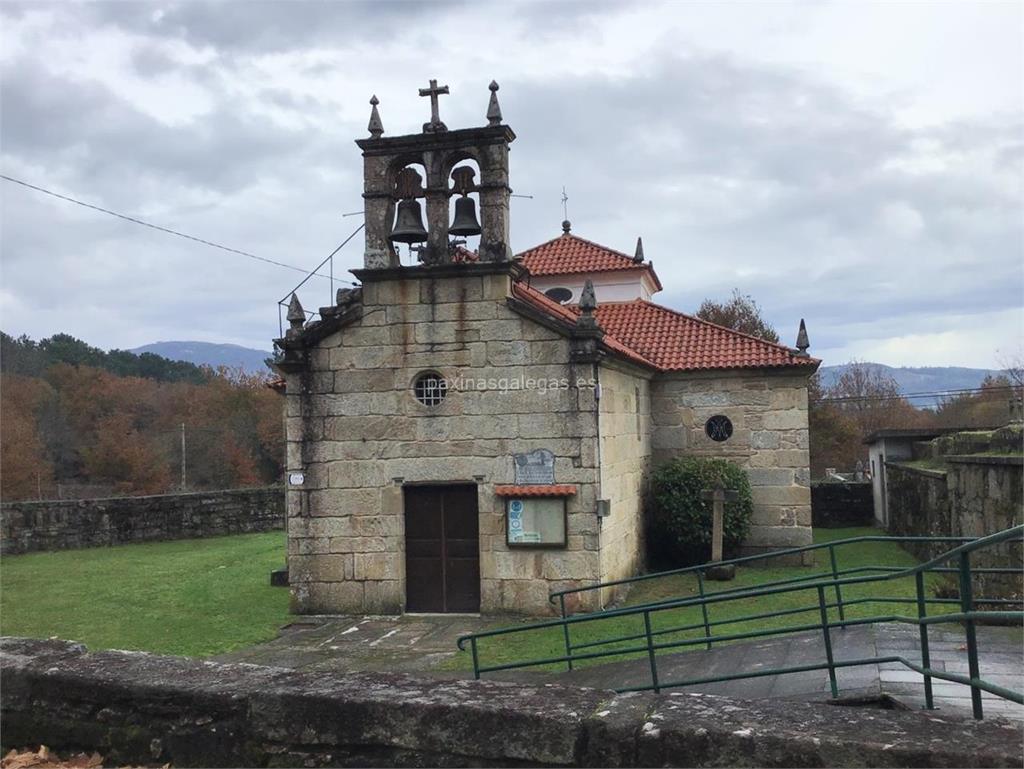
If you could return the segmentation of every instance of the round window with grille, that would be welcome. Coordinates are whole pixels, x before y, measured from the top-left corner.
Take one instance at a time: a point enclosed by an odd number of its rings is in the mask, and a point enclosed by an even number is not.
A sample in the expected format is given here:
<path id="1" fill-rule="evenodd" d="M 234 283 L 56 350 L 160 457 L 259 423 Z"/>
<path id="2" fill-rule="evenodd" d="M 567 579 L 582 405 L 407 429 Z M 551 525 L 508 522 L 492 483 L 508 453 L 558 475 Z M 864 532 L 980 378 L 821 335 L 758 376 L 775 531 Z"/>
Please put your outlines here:
<path id="1" fill-rule="evenodd" d="M 705 425 L 705 430 L 706 434 L 710 439 L 719 442 L 727 441 L 732 435 L 733 431 L 733 426 L 730 419 L 723 415 L 715 415 L 708 419 Z"/>
<path id="2" fill-rule="evenodd" d="M 413 386 L 414 395 L 419 402 L 426 406 L 436 406 L 444 400 L 448 391 L 448 385 L 445 379 L 434 371 L 420 374 L 416 379 Z"/>

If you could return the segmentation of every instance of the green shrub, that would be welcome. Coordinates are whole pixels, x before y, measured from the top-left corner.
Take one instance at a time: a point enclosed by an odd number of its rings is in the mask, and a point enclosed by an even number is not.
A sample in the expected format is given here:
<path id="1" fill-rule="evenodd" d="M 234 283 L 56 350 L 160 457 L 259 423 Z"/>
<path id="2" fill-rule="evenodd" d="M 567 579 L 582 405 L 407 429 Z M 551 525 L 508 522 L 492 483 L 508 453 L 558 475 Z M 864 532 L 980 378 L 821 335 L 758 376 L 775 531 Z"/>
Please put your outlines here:
<path id="1" fill-rule="evenodd" d="M 713 517 L 712 502 L 703 500 L 702 490 L 713 488 L 719 479 L 725 488 L 738 491 L 737 499 L 725 502 L 723 528 L 723 547 L 726 559 L 747 536 L 753 505 L 749 481 L 743 469 L 723 458 L 676 458 L 660 467 L 653 474 L 648 513 L 649 526 L 648 541 L 652 556 L 670 567 L 695 564 L 710 561 Z"/>

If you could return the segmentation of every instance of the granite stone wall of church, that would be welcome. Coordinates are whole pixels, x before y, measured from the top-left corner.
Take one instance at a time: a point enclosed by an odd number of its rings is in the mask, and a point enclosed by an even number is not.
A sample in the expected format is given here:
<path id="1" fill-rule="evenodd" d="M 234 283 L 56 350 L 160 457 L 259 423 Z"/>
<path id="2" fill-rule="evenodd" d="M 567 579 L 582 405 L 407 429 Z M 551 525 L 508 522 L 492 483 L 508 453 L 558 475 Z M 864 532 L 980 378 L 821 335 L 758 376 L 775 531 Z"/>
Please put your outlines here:
<path id="1" fill-rule="evenodd" d="M 652 382 L 653 453 L 655 466 L 675 456 L 720 456 L 735 462 L 746 469 L 752 487 L 754 507 L 750 533 L 743 549 L 749 553 L 811 543 L 811 511 L 809 480 L 807 375 L 767 370 L 719 373 L 683 373 L 659 377 Z M 733 435 L 725 442 L 715 442 L 705 435 L 705 422 L 717 413 L 727 416 L 733 424 Z"/>
<path id="2" fill-rule="evenodd" d="M 651 458 L 650 374 L 608 360 L 600 369 L 601 391 L 599 432 L 600 436 L 600 497 L 610 502 L 610 514 L 600 520 L 601 560 L 601 582 L 636 576 L 643 567 L 644 542 L 643 505 Z M 607 590 L 601 599 L 605 605 L 619 597 L 614 591 Z"/>
<path id="3" fill-rule="evenodd" d="M 578 371 L 569 363 L 569 340 L 513 312 L 507 305 L 508 275 L 364 281 L 362 319 L 323 340 L 311 351 L 309 371 L 286 376 L 287 463 L 290 473 L 303 472 L 304 483 L 288 491 L 289 572 L 293 610 L 299 613 L 396 613 L 405 609 L 404 484 L 476 482 L 480 513 L 481 610 L 485 612 L 549 612 L 548 591 L 596 582 L 600 572 L 597 517 L 596 405 L 592 388 L 521 389 L 528 379 L 574 379 L 591 376 L 590 366 Z M 514 483 L 513 454 L 543 447 L 554 452 L 556 482 L 577 485 L 577 494 L 568 499 L 568 547 L 563 550 L 508 548 L 505 537 L 503 500 L 494 494 L 494 485 Z M 434 371 L 456 382 L 456 387 L 439 406 L 425 407 L 414 398 L 411 384 L 423 371 Z M 479 379 L 507 386 L 480 391 Z"/>

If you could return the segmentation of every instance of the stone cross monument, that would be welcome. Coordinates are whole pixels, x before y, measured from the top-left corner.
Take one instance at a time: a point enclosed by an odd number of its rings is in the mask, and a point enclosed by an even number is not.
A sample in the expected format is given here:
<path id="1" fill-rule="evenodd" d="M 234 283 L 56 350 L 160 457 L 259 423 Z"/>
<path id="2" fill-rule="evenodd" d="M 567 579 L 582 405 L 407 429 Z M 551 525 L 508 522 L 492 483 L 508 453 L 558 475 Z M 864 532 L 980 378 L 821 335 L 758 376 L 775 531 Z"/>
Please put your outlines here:
<path id="1" fill-rule="evenodd" d="M 712 562 L 719 564 L 722 560 L 723 552 L 724 504 L 727 500 L 732 501 L 738 497 L 738 491 L 725 489 L 723 483 L 719 480 L 712 489 L 702 489 L 702 499 L 711 501 L 713 506 L 712 549 Z M 731 580 L 735 573 L 735 567 L 731 565 L 727 566 L 719 566 L 708 569 L 707 576 L 712 579 L 719 580 Z"/>

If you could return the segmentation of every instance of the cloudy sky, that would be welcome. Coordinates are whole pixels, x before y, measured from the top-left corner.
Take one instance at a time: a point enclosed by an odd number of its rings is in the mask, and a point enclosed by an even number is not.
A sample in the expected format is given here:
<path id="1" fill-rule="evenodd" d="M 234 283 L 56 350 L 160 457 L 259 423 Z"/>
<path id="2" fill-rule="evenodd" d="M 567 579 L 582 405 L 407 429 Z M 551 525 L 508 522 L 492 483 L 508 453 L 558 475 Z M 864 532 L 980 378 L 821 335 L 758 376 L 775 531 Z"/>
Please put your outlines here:
<path id="1" fill-rule="evenodd" d="M 417 132 L 430 109 L 415 93 L 432 76 L 452 89 L 441 101 L 442 117 L 451 128 L 483 125 L 490 79 L 498 80 L 504 119 L 517 133 L 512 160 L 513 200 L 512 247 L 521 251 L 560 233 L 563 184 L 575 233 L 630 253 L 639 234 L 666 287 L 660 302 L 691 313 L 705 297 L 726 298 L 734 287 L 755 296 L 786 342 L 793 343 L 799 318 L 806 317 L 814 353 L 831 365 L 856 358 L 898 365 L 995 366 L 1020 349 L 1024 328 L 1024 135 L 1021 3 L 607 3 L 201 2 L 0 3 L 1 174 L 294 266 L 310 269 L 348 236 L 361 220 L 340 215 L 361 209 L 361 158 L 353 141 L 366 135 L 369 95 L 376 93 L 387 135 Z M 65 330 L 101 347 L 129 347 L 171 338 L 229 342 L 267 349 L 278 325 L 276 302 L 302 278 L 301 273 L 174 238 L 2 181 L 0 328 L 37 338 Z M 327 303 L 328 281 L 315 278 L 300 295 L 308 307 Z M 359 237 L 339 253 L 336 274 L 362 264 Z"/>

